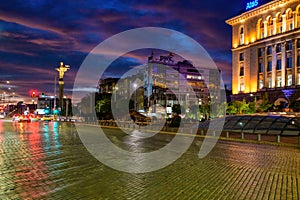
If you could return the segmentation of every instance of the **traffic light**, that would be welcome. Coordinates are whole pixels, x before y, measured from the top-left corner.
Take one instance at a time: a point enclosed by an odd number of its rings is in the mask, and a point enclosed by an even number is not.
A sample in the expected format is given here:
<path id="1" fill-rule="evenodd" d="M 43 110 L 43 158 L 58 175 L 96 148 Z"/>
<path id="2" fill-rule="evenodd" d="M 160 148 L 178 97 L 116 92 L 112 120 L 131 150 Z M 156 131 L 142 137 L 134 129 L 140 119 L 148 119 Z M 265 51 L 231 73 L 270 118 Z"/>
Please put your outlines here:
<path id="1" fill-rule="evenodd" d="M 32 91 L 31 96 L 33 98 L 35 98 L 37 94 L 36 95 L 36 91 Z"/>

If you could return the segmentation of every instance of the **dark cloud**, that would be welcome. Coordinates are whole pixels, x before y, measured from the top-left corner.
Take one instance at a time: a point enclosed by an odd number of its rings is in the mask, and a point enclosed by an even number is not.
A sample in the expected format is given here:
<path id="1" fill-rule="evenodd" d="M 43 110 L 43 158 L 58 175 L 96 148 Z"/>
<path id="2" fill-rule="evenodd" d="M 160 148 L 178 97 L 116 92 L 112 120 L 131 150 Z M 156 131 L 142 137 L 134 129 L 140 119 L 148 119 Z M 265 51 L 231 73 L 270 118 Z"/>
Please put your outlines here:
<path id="1" fill-rule="evenodd" d="M 18 87 L 17 92 L 25 94 L 33 87 L 49 93 L 53 92 L 53 78 L 56 74 L 55 67 L 62 61 L 71 66 L 71 70 L 65 74 L 66 88 L 71 89 L 77 71 L 86 55 L 102 41 L 120 32 L 133 28 L 151 26 L 168 28 L 182 32 L 192 37 L 206 49 L 221 69 L 226 85 L 231 85 L 231 27 L 225 24 L 225 20 L 233 16 L 243 8 L 243 2 L 237 0 L 229 1 L 214 0 L 210 1 L 175 1 L 171 0 L 163 1 L 118 1 L 114 0 L 110 1 L 89 0 L 85 1 L 73 1 L 69 0 L 63 1 L 54 0 L 50 1 L 42 0 L 37 1 L 33 0 L 24 1 L 20 0 L 12 0 L 0 5 L 0 67 L 1 77 L 11 78 Z M 114 62 L 106 73 L 107 76 L 116 76 L 121 75 L 132 66 L 142 64 L 147 61 L 147 57 L 151 51 L 149 49 L 144 51 L 132 52 Z"/>

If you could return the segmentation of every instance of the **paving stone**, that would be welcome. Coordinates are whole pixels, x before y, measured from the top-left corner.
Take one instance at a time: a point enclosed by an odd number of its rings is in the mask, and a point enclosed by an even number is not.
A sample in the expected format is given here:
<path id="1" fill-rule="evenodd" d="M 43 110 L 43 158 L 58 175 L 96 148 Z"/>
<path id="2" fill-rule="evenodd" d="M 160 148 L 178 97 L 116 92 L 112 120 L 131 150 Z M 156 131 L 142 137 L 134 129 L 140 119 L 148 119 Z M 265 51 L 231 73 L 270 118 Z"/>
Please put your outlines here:
<path id="1" fill-rule="evenodd" d="M 132 174 L 116 171 L 104 165 L 91 156 L 82 143 L 76 132 L 73 124 L 56 122 L 27 124 L 6 122 L 0 124 L 0 130 L 4 130 L 0 134 L 0 199 L 111 199 L 220 199 L 300 199 L 300 149 L 295 147 L 276 146 L 251 143 L 240 143 L 232 141 L 220 141 L 205 159 L 199 159 L 198 154 L 203 138 L 196 138 L 186 153 L 171 165 L 154 172 L 138 174 Z M 117 129 L 105 129 L 107 136 L 119 146 L 126 150 L 133 150 L 139 152 L 147 152 L 161 148 L 173 139 L 174 135 L 158 134 L 151 139 L 134 141 L 138 145 L 133 148 L 128 141 L 128 136 Z M 184 138 L 189 136 L 179 136 Z"/>

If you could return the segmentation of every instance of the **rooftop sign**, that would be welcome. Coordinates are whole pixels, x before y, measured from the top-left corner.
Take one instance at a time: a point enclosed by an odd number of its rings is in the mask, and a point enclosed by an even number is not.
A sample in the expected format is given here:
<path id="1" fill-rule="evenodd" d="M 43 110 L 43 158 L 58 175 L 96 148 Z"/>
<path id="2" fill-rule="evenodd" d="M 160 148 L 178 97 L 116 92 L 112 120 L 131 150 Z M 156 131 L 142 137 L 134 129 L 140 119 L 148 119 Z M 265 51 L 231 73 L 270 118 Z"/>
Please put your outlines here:
<path id="1" fill-rule="evenodd" d="M 246 9 L 247 11 L 258 6 L 259 4 L 259 0 L 253 0 L 249 2 L 247 2 L 246 7 Z"/>

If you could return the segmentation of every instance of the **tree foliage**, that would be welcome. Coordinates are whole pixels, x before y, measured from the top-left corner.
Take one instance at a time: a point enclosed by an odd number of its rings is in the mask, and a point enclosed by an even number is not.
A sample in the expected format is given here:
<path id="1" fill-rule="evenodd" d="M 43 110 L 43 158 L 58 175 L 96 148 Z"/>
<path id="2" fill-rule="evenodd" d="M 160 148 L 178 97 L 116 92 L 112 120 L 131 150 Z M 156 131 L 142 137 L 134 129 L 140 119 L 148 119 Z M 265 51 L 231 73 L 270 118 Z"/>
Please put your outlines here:
<path id="1" fill-rule="evenodd" d="M 255 102 L 251 102 L 247 103 L 244 98 L 244 100 L 242 101 L 233 101 L 228 104 L 227 109 L 227 113 L 230 114 L 251 114 L 256 112 L 256 109 Z"/>
<path id="2" fill-rule="evenodd" d="M 269 111 L 272 107 L 274 105 L 269 102 L 268 93 L 264 93 L 263 98 L 262 96 L 262 100 L 259 104 L 258 107 L 258 111 L 260 112 L 264 112 Z"/>
<path id="3" fill-rule="evenodd" d="M 174 104 L 172 107 L 172 112 L 176 115 L 182 114 L 181 113 L 181 105 L 179 104 Z"/>

